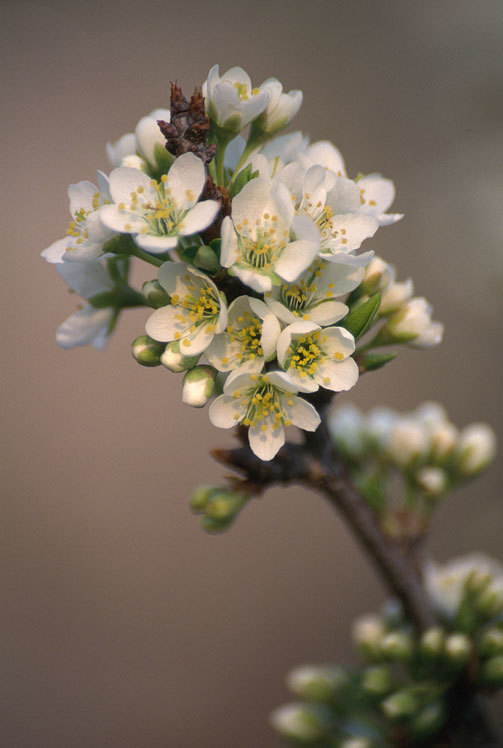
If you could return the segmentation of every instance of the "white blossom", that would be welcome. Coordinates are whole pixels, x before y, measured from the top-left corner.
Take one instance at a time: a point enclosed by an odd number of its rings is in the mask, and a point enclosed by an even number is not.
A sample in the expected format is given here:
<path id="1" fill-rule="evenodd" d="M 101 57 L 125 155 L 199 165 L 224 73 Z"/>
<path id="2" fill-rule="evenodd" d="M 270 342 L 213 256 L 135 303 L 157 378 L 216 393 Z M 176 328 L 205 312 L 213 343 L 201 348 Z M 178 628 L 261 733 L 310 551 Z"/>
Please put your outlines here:
<path id="1" fill-rule="evenodd" d="M 106 150 L 109 161 L 114 168 L 127 166 L 137 168 L 146 171 L 157 166 L 156 151 L 160 148 L 165 149 L 165 139 L 157 123 L 159 119 L 170 122 L 170 110 L 161 108 L 153 111 L 140 119 L 135 129 L 135 133 L 128 133 L 124 135 L 116 142 L 107 144 Z"/>
<path id="2" fill-rule="evenodd" d="M 381 295 L 381 303 L 379 309 L 379 316 L 385 316 L 400 309 L 406 302 L 412 298 L 414 290 L 414 284 L 410 278 L 402 282 L 391 282 L 384 290 Z"/>
<path id="3" fill-rule="evenodd" d="M 281 184 L 271 185 L 269 180 L 259 177 L 249 181 L 234 199 L 232 205 L 232 217 L 227 216 L 222 224 L 221 264 L 248 286 L 259 292 L 271 291 L 272 286 L 280 283 L 282 279 L 292 283 L 312 262 L 319 251 L 319 231 L 314 223 L 305 216 L 296 216 L 285 186 Z"/>
<path id="4" fill-rule="evenodd" d="M 354 290 L 360 283 L 364 274 L 364 268 L 338 263 L 332 263 L 318 257 L 300 276 L 295 282 L 274 286 L 271 291 L 266 292 L 264 297 L 266 302 L 283 323 L 290 324 L 300 319 L 312 321 L 319 325 L 324 326 L 336 323 L 348 313 L 348 306 L 335 298 Z"/>
<path id="5" fill-rule="evenodd" d="M 391 225 L 403 218 L 403 214 L 390 214 L 386 213 L 394 200 L 396 192 L 394 184 L 392 180 L 385 178 L 380 174 L 375 173 L 357 178 L 357 184 L 360 190 L 360 195 L 361 209 L 365 214 L 375 216 L 381 226 Z"/>
<path id="6" fill-rule="evenodd" d="M 287 704 L 276 709 L 272 713 L 270 717 L 271 724 L 276 730 L 287 738 L 301 743 L 308 744 L 319 741 L 323 736 L 323 731 L 317 723 L 310 711 L 309 705 L 303 702 Z"/>
<path id="7" fill-rule="evenodd" d="M 358 378 L 358 367 L 351 355 L 355 349 L 355 341 L 350 332 L 340 327 L 330 327 L 322 328 L 314 323 L 306 321 L 298 321 L 286 327 L 278 338 L 277 355 L 278 361 L 298 390 L 306 392 L 314 392 L 321 387 L 335 391 L 347 391 L 355 385 Z"/>
<path id="8" fill-rule="evenodd" d="M 96 308 L 89 303 L 84 305 L 60 325 L 56 334 L 56 341 L 61 347 L 66 348 L 91 344 L 98 350 L 102 350 L 106 345 L 111 326 L 116 313 L 112 307 Z M 113 283 L 104 265 L 99 260 L 79 263 L 59 263 L 56 268 L 71 290 L 86 300 L 98 294 L 112 290 Z"/>
<path id="9" fill-rule="evenodd" d="M 219 202 L 212 200 L 198 201 L 204 186 L 206 177 L 203 162 L 192 153 L 185 153 L 176 159 L 167 175 L 163 175 L 159 181 L 151 179 L 140 170 L 123 167 L 113 170 L 110 176 L 110 191 L 114 204 L 104 206 L 99 213 L 103 224 L 116 231 L 134 235 L 136 243 L 143 249 L 154 254 L 163 253 L 176 247 L 180 236 L 189 236 L 205 229 L 213 222 L 220 208 Z"/>
<path id="10" fill-rule="evenodd" d="M 194 356 L 204 351 L 211 343 L 215 334 L 221 333 L 225 329 L 227 321 L 227 310 L 225 300 L 221 296 L 214 282 L 201 271 L 181 263 L 166 262 L 159 270 L 159 281 L 171 298 L 171 304 L 155 310 L 147 321 L 145 329 L 149 336 L 161 342 L 180 341 L 180 350 L 184 356 Z"/>
<path id="11" fill-rule="evenodd" d="M 461 472 L 467 476 L 473 476 L 485 468 L 493 459 L 496 453 L 497 442 L 495 433 L 491 427 L 484 423 L 473 423 L 461 431 L 457 447 L 457 463 Z"/>
<path id="12" fill-rule="evenodd" d="M 263 369 L 265 362 L 274 358 L 276 351 L 276 344 L 281 331 L 280 323 L 268 306 L 261 300 L 246 296 L 241 296 L 234 300 L 228 308 L 228 318 L 226 330 L 215 337 L 205 353 L 207 359 L 217 370 L 225 372 L 237 369 L 253 372 L 258 372 Z"/>
<path id="13" fill-rule="evenodd" d="M 314 407 L 302 398 L 297 397 L 297 391 L 285 373 L 277 371 L 261 374 L 242 373 L 239 369 L 230 374 L 224 386 L 224 393 L 215 400 L 210 407 L 209 416 L 212 423 L 219 428 L 230 428 L 238 424 L 249 426 L 248 435 L 251 449 L 261 459 L 267 461 L 272 459 L 283 445 L 285 440 L 284 427 L 291 425 L 310 431 L 315 431 L 320 423 L 320 418 Z"/>
<path id="14" fill-rule="evenodd" d="M 448 618 L 453 618 L 456 614 L 464 594 L 465 585 L 469 579 L 475 579 L 479 581 L 481 587 L 489 583 L 489 590 L 500 597 L 503 606 L 503 568 L 500 563 L 481 553 L 472 553 L 465 556 L 453 559 L 443 564 L 438 564 L 431 561 L 426 565 L 423 575 L 425 586 L 434 606 L 440 613 Z"/>
<path id="15" fill-rule="evenodd" d="M 262 113 L 255 121 L 255 127 L 268 135 L 274 134 L 285 128 L 290 122 L 301 107 L 303 96 L 302 92 L 298 90 L 293 90 L 287 93 L 283 91 L 283 86 L 276 78 L 269 78 L 260 87 L 259 92 L 268 92 L 270 96 L 269 101 L 265 109 Z"/>
<path id="16" fill-rule="evenodd" d="M 390 317 L 384 329 L 397 341 L 404 341 L 413 347 L 422 348 L 429 348 L 437 345 L 442 341 L 444 327 L 442 323 L 431 320 L 432 306 L 423 297 L 416 297 L 406 302 L 401 308 Z"/>
<path id="17" fill-rule="evenodd" d="M 425 426 L 412 417 L 401 416 L 397 419 L 391 427 L 387 436 L 387 453 L 395 463 L 401 467 L 405 468 L 415 462 L 420 458 L 426 455 L 429 449 L 429 442 L 428 433 Z"/>
<path id="18" fill-rule="evenodd" d="M 252 87 L 250 77 L 241 67 L 233 67 L 221 76 L 219 74 L 219 66 L 215 65 L 210 69 L 207 79 L 203 85 L 203 93 L 206 109 L 210 117 L 220 128 L 229 132 L 237 133 L 264 111 L 270 100 L 270 91 Z"/>
<path id="19" fill-rule="evenodd" d="M 439 496 L 446 490 L 448 483 L 446 472 L 442 468 L 434 466 L 424 466 L 417 471 L 415 478 L 418 484 L 421 488 L 428 496 L 435 497 Z"/>
<path id="20" fill-rule="evenodd" d="M 109 190 L 108 178 L 102 172 L 98 172 L 98 186 L 89 181 L 83 181 L 69 186 L 68 193 L 70 204 L 70 212 L 72 219 L 67 230 L 66 237 L 55 242 L 42 252 L 42 256 L 50 263 L 93 260 L 103 255 L 103 245 L 113 235 L 113 231 L 103 225 L 99 219 L 100 208 L 110 202 L 111 198 Z"/>

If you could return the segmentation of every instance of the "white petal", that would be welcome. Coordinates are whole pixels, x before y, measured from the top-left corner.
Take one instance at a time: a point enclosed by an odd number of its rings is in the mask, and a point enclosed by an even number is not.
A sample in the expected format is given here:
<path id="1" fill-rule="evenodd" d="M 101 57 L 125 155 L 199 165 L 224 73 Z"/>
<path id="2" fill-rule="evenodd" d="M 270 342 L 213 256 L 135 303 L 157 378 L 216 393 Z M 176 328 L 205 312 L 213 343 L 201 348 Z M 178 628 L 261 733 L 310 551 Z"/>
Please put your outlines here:
<path id="1" fill-rule="evenodd" d="M 152 338 L 161 342 L 169 342 L 175 339 L 177 331 L 181 336 L 185 331 L 187 325 L 181 324 L 177 317 L 180 313 L 180 308 L 175 306 L 168 305 L 155 310 L 148 319 L 145 326 L 146 333 Z"/>
<path id="2" fill-rule="evenodd" d="M 128 206 L 131 202 L 131 192 L 136 191 L 140 185 L 143 189 L 142 198 L 148 201 L 155 202 L 155 194 L 150 179 L 142 170 L 129 167 L 120 167 L 112 171 L 109 178 L 109 185 L 110 193 L 114 202 L 119 203 L 123 202 Z"/>
<path id="3" fill-rule="evenodd" d="M 290 367 L 286 372 L 295 390 L 302 392 L 309 393 L 317 391 L 319 388 L 319 384 L 316 379 L 309 375 L 301 376 L 297 369 Z"/>
<path id="4" fill-rule="evenodd" d="M 211 343 L 215 335 L 214 329 L 213 329 L 208 325 L 200 325 L 193 334 L 192 333 L 183 339 L 180 344 L 180 349 L 183 354 L 192 356 L 199 354 L 206 350 Z"/>
<path id="5" fill-rule="evenodd" d="M 144 220 L 137 215 L 126 210 L 120 210 L 116 204 L 102 206 L 99 211 L 99 218 L 103 225 L 111 230 L 123 233 L 135 233 L 140 232 L 142 228 L 146 225 Z"/>
<path id="6" fill-rule="evenodd" d="M 135 242 L 139 247 L 152 254 L 162 254 L 165 252 L 175 248 L 178 243 L 178 238 L 175 236 L 154 236 L 147 234 L 138 233 L 135 237 Z"/>
<path id="7" fill-rule="evenodd" d="M 330 248 L 332 252 L 339 251 L 346 252 L 350 252 L 358 249 L 364 240 L 374 235 L 378 228 L 379 224 L 376 218 L 362 213 L 350 213 L 348 214 L 334 215 L 332 219 L 333 229 L 338 232 L 337 238 L 330 241 Z"/>
<path id="8" fill-rule="evenodd" d="M 235 369 L 240 365 L 236 355 L 241 352 L 241 344 L 237 341 L 231 341 L 230 337 L 226 334 L 219 334 L 214 337 L 210 345 L 205 351 L 205 356 L 210 364 L 220 371 L 229 371 Z"/>
<path id="9" fill-rule="evenodd" d="M 345 317 L 349 310 L 347 306 L 341 302 L 329 300 L 309 309 L 309 319 L 321 326 L 331 325 Z"/>
<path id="10" fill-rule="evenodd" d="M 68 247 L 72 245 L 72 241 L 71 237 L 66 237 L 58 240 L 52 244 L 41 253 L 41 256 L 50 263 L 58 263 L 63 262 L 63 257 Z"/>
<path id="11" fill-rule="evenodd" d="M 322 387 L 335 391 L 346 391 L 352 388 L 356 384 L 359 374 L 357 365 L 353 358 L 348 358 L 343 361 L 338 362 L 326 359 L 318 367 L 316 374 L 316 378 Z"/>
<path id="12" fill-rule="evenodd" d="M 280 425 L 274 430 L 274 420 L 268 417 L 262 421 L 260 425 L 250 426 L 249 431 L 249 441 L 252 451 L 261 459 L 265 461 L 273 459 L 285 441 L 284 427 Z M 267 430 L 261 431 L 261 425 L 267 425 Z"/>
<path id="13" fill-rule="evenodd" d="M 228 143 L 225 153 L 224 160 L 224 166 L 232 172 L 235 170 L 244 150 L 247 141 L 240 135 L 238 135 Z"/>
<path id="14" fill-rule="evenodd" d="M 288 407 L 287 413 L 293 425 L 304 430 L 311 431 L 315 431 L 318 427 L 320 423 L 320 417 L 317 411 L 312 405 L 302 398 L 293 396 L 292 398 L 294 405 Z"/>
<path id="15" fill-rule="evenodd" d="M 107 143 L 106 148 L 107 156 L 113 168 L 120 167 L 124 157 L 135 154 L 136 148 L 136 141 L 134 133 L 128 133 L 124 135 L 117 141 L 113 143 Z"/>
<path id="16" fill-rule="evenodd" d="M 221 245 L 220 262 L 223 267 L 230 267 L 235 263 L 238 257 L 238 244 L 236 234 L 232 220 L 228 215 L 222 222 L 221 232 L 222 240 Z"/>
<path id="17" fill-rule="evenodd" d="M 214 200 L 207 200 L 198 203 L 187 213 L 179 227 L 179 233 L 183 236 L 187 236 L 201 231 L 211 225 L 214 221 L 220 209 L 220 203 Z"/>
<path id="18" fill-rule="evenodd" d="M 56 268 L 59 274 L 72 290 L 84 298 L 88 298 L 102 292 L 112 289 L 112 283 L 106 269 L 100 262 L 91 261 L 81 263 L 65 262 L 57 264 Z"/>
<path id="19" fill-rule="evenodd" d="M 380 174 L 375 173 L 363 177 L 358 180 L 358 186 L 362 191 L 362 198 L 364 201 L 362 205 L 362 210 L 367 213 L 377 216 L 381 213 L 385 213 L 394 201 L 396 192 L 394 184 L 392 180 L 385 178 Z"/>
<path id="20" fill-rule="evenodd" d="M 61 346 L 65 348 L 70 348 L 77 346 L 86 345 L 93 342 L 99 336 L 101 337 L 97 344 L 103 344 L 102 332 L 106 332 L 113 316 L 113 310 L 108 308 L 102 309 L 96 309 L 88 305 L 80 310 L 63 322 L 58 329 L 56 335 L 56 342 Z"/>
<path id="21" fill-rule="evenodd" d="M 288 393 L 292 393 L 297 391 L 290 377 L 283 371 L 275 370 L 264 375 L 270 383 L 283 391 Z"/>
<path id="22" fill-rule="evenodd" d="M 267 294 L 266 299 L 268 305 L 277 318 L 282 322 L 288 325 L 296 321 L 297 319 L 290 310 L 276 299 Z M 271 292 L 274 293 L 274 290 Z"/>
<path id="23" fill-rule="evenodd" d="M 334 185 L 327 196 L 327 203 L 332 208 L 333 212 L 338 214 L 343 213 L 353 213 L 358 211 L 361 206 L 359 183 L 357 184 L 353 181 L 344 177 L 338 177 L 335 181 Z"/>
<path id="24" fill-rule="evenodd" d="M 175 160 L 168 173 L 166 185 L 171 191 L 174 200 L 178 208 L 182 210 L 187 210 L 193 207 L 197 201 L 203 189 L 206 177 L 205 172 L 204 165 L 201 159 L 189 152 L 180 156 Z"/>
<path id="25" fill-rule="evenodd" d="M 339 150 L 329 141 L 319 141 L 307 147 L 306 154 L 312 163 L 319 164 L 338 175 L 345 176 L 346 172 L 343 158 Z"/>
<path id="26" fill-rule="evenodd" d="M 312 262 L 318 253 L 319 245 L 310 241 L 298 240 L 287 244 L 275 266 L 275 270 L 280 277 L 289 282 L 295 281 L 299 276 Z"/>
<path id="27" fill-rule="evenodd" d="M 145 116 L 138 123 L 135 131 L 137 148 L 141 155 L 152 165 L 156 166 L 155 149 L 156 143 L 164 147 L 166 141 L 157 123 L 156 119 L 165 119 L 161 117 L 155 119 L 151 116 Z"/>
<path id="28" fill-rule="evenodd" d="M 323 329 L 323 337 L 325 338 L 325 342 L 323 342 L 323 348 L 330 354 L 337 352 L 341 353 L 346 357 L 351 355 L 355 349 L 355 341 L 353 336 L 349 331 L 342 327 L 331 327 Z"/>
<path id="29" fill-rule="evenodd" d="M 98 189 L 91 181 L 82 181 L 76 184 L 71 184 L 68 189 L 68 194 L 70 202 L 70 212 L 73 216 L 79 210 L 91 211 L 94 210 L 93 203 L 94 197 Z"/>
<path id="30" fill-rule="evenodd" d="M 255 271 L 237 266 L 232 267 L 232 273 L 238 277 L 243 283 L 259 293 L 264 293 L 271 290 L 272 286 L 272 282 L 269 276 L 263 275 Z"/>
<path id="31" fill-rule="evenodd" d="M 187 284 L 190 280 L 192 274 L 185 263 L 181 262 L 170 262 L 168 261 L 159 268 L 158 275 L 158 279 L 160 283 L 171 297 L 175 294 L 182 296 L 187 292 Z M 188 281 L 186 278 L 188 275 Z"/>
<path id="32" fill-rule="evenodd" d="M 234 427 L 244 415 L 244 408 L 240 404 L 240 400 L 236 399 L 229 395 L 224 394 L 216 398 L 209 408 L 209 419 L 216 427 L 226 429 Z M 238 414 L 238 418 L 234 417 Z"/>
<path id="33" fill-rule="evenodd" d="M 232 202 L 232 218 L 235 225 L 242 224 L 246 219 L 252 227 L 258 222 L 260 223 L 264 213 L 270 205 L 272 210 L 270 190 L 271 192 L 270 182 L 266 179 L 262 177 L 257 177 L 246 184 Z"/>

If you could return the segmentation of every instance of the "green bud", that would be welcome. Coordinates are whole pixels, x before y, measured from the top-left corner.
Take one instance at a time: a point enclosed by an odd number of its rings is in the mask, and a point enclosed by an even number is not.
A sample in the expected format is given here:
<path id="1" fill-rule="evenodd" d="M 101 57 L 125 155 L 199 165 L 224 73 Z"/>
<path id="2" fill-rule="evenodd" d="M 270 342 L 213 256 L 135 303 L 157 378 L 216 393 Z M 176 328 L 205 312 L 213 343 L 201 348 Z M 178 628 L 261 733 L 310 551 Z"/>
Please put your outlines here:
<path id="1" fill-rule="evenodd" d="M 433 702 L 424 707 L 414 718 L 411 724 L 411 730 L 416 738 L 424 738 L 436 732 L 443 724 L 446 718 L 444 705 L 440 702 Z"/>
<path id="2" fill-rule="evenodd" d="M 444 651 L 445 641 L 445 632 L 439 627 L 434 627 L 425 632 L 420 639 L 419 648 L 421 655 L 427 660 L 435 660 L 442 655 Z"/>
<path id="3" fill-rule="evenodd" d="M 411 656 L 413 652 L 413 642 L 411 636 L 404 632 L 396 631 L 388 634 L 384 637 L 381 643 L 381 650 L 386 659 L 397 662 L 402 662 L 408 660 Z"/>
<path id="4" fill-rule="evenodd" d="M 499 628 L 490 628 L 483 633 L 478 642 L 478 651 L 481 656 L 488 657 L 503 655 L 503 630 Z"/>
<path id="5" fill-rule="evenodd" d="M 403 690 L 397 691 L 384 700 L 380 705 L 386 717 L 392 720 L 402 720 L 407 719 L 415 715 L 420 706 L 416 695 L 409 690 Z"/>
<path id="6" fill-rule="evenodd" d="M 486 684 L 495 687 L 503 687 L 503 655 L 494 657 L 486 661 L 481 668 L 481 679 Z"/>
<path id="7" fill-rule="evenodd" d="M 194 407 L 204 407 L 213 395 L 215 387 L 215 380 L 217 372 L 213 367 L 206 365 L 201 365 L 193 368 L 186 373 L 183 379 L 182 400 L 184 403 Z"/>
<path id="8" fill-rule="evenodd" d="M 503 590 L 493 588 L 489 585 L 477 599 L 476 604 L 477 611 L 484 619 L 490 619 L 501 613 L 503 609 Z"/>
<path id="9" fill-rule="evenodd" d="M 205 509 L 206 517 L 217 522 L 228 524 L 235 518 L 243 506 L 247 498 L 244 494 L 224 489 L 216 489 L 209 497 Z"/>
<path id="10" fill-rule="evenodd" d="M 156 309 L 170 304 L 170 297 L 165 290 L 157 280 L 151 280 L 144 283 L 142 287 L 142 293 L 150 307 Z"/>
<path id="11" fill-rule="evenodd" d="M 468 662 L 472 653 L 472 642 L 467 636 L 461 633 L 457 633 L 448 636 L 445 642 L 445 655 L 451 664 L 458 666 L 463 666 Z"/>
<path id="12" fill-rule="evenodd" d="M 353 737 L 338 743 L 339 748 L 371 748 L 373 743 L 367 738 L 357 737 Z"/>
<path id="13" fill-rule="evenodd" d="M 193 261 L 193 264 L 197 267 L 211 273 L 216 273 L 221 267 L 216 254 L 210 246 L 205 245 L 198 248 Z"/>
<path id="14" fill-rule="evenodd" d="M 190 501 L 190 506 L 193 511 L 197 513 L 204 512 L 209 499 L 213 493 L 217 490 L 215 486 L 201 486 L 196 488 L 192 494 Z"/>
<path id="15" fill-rule="evenodd" d="M 335 666 L 312 666 L 308 665 L 294 669 L 287 677 L 287 684 L 291 691 L 309 701 L 316 701 L 323 702 L 332 700 L 336 694 L 349 685 L 350 681 L 348 676 L 343 668 Z"/>
<path id="16" fill-rule="evenodd" d="M 364 656 L 371 660 L 379 659 L 382 655 L 381 648 L 381 644 L 386 632 L 382 619 L 378 616 L 374 615 L 367 615 L 356 620 L 352 632 L 354 641 Z"/>
<path id="17" fill-rule="evenodd" d="M 161 364 L 171 371 L 176 372 L 186 371 L 195 367 L 200 357 L 200 354 L 195 356 L 185 356 L 180 351 L 180 345 L 179 341 L 172 341 L 165 346 L 165 350 L 160 359 Z"/>
<path id="18" fill-rule="evenodd" d="M 393 677 L 389 668 L 384 666 L 374 666 L 376 667 L 371 667 L 364 671 L 361 684 L 363 691 L 372 696 L 377 696 L 382 697 L 389 693 L 393 688 Z"/>
<path id="19" fill-rule="evenodd" d="M 132 354 L 136 361 L 142 365 L 150 367 L 159 366 L 161 362 L 161 355 L 164 350 L 165 344 L 154 340 L 147 335 L 143 335 L 136 338 L 132 344 Z"/>
<path id="20" fill-rule="evenodd" d="M 327 731 L 324 716 L 320 710 L 316 705 L 300 703 L 291 703 L 276 709 L 271 715 L 270 720 L 273 727 L 285 738 L 304 745 L 311 745 L 315 744 L 325 736 Z"/>

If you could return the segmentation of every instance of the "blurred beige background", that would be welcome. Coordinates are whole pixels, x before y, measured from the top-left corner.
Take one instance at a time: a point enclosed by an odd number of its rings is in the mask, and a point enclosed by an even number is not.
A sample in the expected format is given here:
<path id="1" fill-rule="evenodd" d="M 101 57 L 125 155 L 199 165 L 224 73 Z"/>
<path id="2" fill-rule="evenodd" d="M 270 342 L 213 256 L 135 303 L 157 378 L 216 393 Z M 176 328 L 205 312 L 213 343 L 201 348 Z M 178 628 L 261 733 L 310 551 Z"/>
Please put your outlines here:
<path id="1" fill-rule="evenodd" d="M 186 505 L 194 484 L 220 479 L 221 471 L 207 455 L 208 447 L 232 444 L 230 434 L 212 428 L 205 414 L 180 404 L 180 379 L 164 371 L 142 369 L 130 357 L 129 342 L 144 329 L 144 311 L 125 314 L 107 352 L 58 350 L 54 342 L 55 327 L 75 309 L 55 270 L 40 259 L 38 252 L 62 235 L 68 223 L 66 186 L 106 168 L 105 143 L 132 129 L 141 115 L 168 103 L 168 83 L 175 78 L 190 91 L 214 63 L 243 66 L 257 83 L 274 74 L 289 88 L 303 88 L 306 102 L 295 123 L 316 138 L 332 138 L 342 150 L 351 173 L 380 171 L 397 181 L 396 209 L 407 213 L 401 224 L 380 231 L 372 247 L 397 264 L 401 279 L 410 275 L 446 324 L 445 344 L 433 352 L 404 351 L 387 370 L 364 378 L 348 398 L 366 407 L 380 401 L 406 410 L 431 397 L 443 401 L 457 424 L 487 419 L 503 434 L 501 333 L 503 262 L 503 67 L 503 5 L 499 0 L 319 1 L 276 0 L 99 2 L 1 2 L 2 18 L 2 294 L 3 493 L 2 512 L 2 708 L 0 745 L 10 748 L 219 748 L 229 746 L 274 748 L 279 742 L 266 723 L 269 711 L 287 698 L 283 674 L 299 662 L 350 660 L 349 627 L 355 615 L 372 609 L 384 598 L 381 585 L 337 516 L 316 496 L 298 490 L 275 490 L 250 505 L 229 534 L 207 537 Z M 453 497 L 441 513 L 430 544 L 439 558 L 481 547 L 501 557 L 501 466 Z"/>

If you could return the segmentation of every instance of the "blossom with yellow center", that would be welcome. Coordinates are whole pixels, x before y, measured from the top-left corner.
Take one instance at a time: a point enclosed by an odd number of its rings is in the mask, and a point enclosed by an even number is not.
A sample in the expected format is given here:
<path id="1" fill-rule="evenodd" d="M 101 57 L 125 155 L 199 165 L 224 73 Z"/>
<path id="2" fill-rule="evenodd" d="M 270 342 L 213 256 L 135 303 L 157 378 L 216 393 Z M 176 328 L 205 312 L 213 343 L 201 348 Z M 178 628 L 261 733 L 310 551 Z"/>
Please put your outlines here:
<path id="1" fill-rule="evenodd" d="M 236 134 L 264 111 L 270 100 L 271 95 L 268 89 L 253 88 L 248 74 L 241 67 L 233 67 L 220 77 L 219 66 L 215 65 L 210 69 L 207 79 L 203 85 L 203 92 L 207 112 L 214 123 L 223 130 Z"/>
<path id="2" fill-rule="evenodd" d="M 171 298 L 171 304 L 155 310 L 146 323 L 146 331 L 149 336 L 161 342 L 180 341 L 180 352 L 185 355 L 196 355 L 202 353 L 211 343 L 215 335 L 224 332 L 227 322 L 227 309 L 225 299 L 219 292 L 214 282 L 201 271 L 181 262 L 177 263 L 167 262 L 159 270 L 158 279 Z"/>
<path id="3" fill-rule="evenodd" d="M 319 325 L 305 321 L 298 321 L 285 328 L 279 337 L 277 347 L 277 355 L 278 361 L 298 391 L 313 392 L 321 387 L 334 391 L 343 391 L 351 389 L 358 379 L 358 367 L 351 355 L 355 349 L 355 342 L 351 333 L 340 327 L 327 327 L 322 329 Z"/>
<path id="4" fill-rule="evenodd" d="M 158 181 L 152 180 L 143 172 L 137 169 L 121 167 L 111 172 L 110 179 L 110 191 L 114 204 L 105 206 L 100 212 L 100 217 L 105 226 L 119 232 L 133 234 L 136 242 L 141 248 L 151 253 L 157 254 L 172 250 L 177 246 L 180 236 L 193 235 L 206 228 L 213 222 L 220 208 L 218 201 L 212 200 L 197 202 L 204 186 L 206 176 L 203 162 L 192 153 L 186 153 L 176 159 L 167 174 Z"/>
<path id="5" fill-rule="evenodd" d="M 72 261 L 80 262 L 96 259 L 103 255 L 103 245 L 113 235 L 113 231 L 104 226 L 100 220 L 99 214 L 100 208 L 111 202 L 108 179 L 102 172 L 98 172 L 98 185 L 85 181 L 70 185 L 68 192 L 70 203 L 70 212 L 72 219 L 69 224 L 65 237 L 55 242 L 42 252 L 42 256 L 50 263 L 58 263 Z"/>
<path id="6" fill-rule="evenodd" d="M 320 422 L 319 415 L 313 406 L 297 395 L 297 389 L 283 372 L 275 371 L 264 374 L 243 373 L 238 370 L 230 374 L 224 386 L 224 393 L 210 405 L 209 416 L 211 421 L 216 427 L 229 428 L 239 424 L 249 427 L 248 435 L 251 449 L 261 460 L 271 460 L 285 442 L 284 426 L 292 425 L 310 431 L 315 431 Z"/>
<path id="7" fill-rule="evenodd" d="M 205 353 L 207 359 L 215 368 L 221 371 L 230 371 L 238 368 L 242 371 L 258 372 L 262 370 L 266 362 L 275 356 L 277 340 L 281 331 L 280 323 L 269 307 L 260 300 L 246 296 L 241 296 L 234 300 L 228 308 L 228 322 L 225 331 L 215 337 Z"/>

